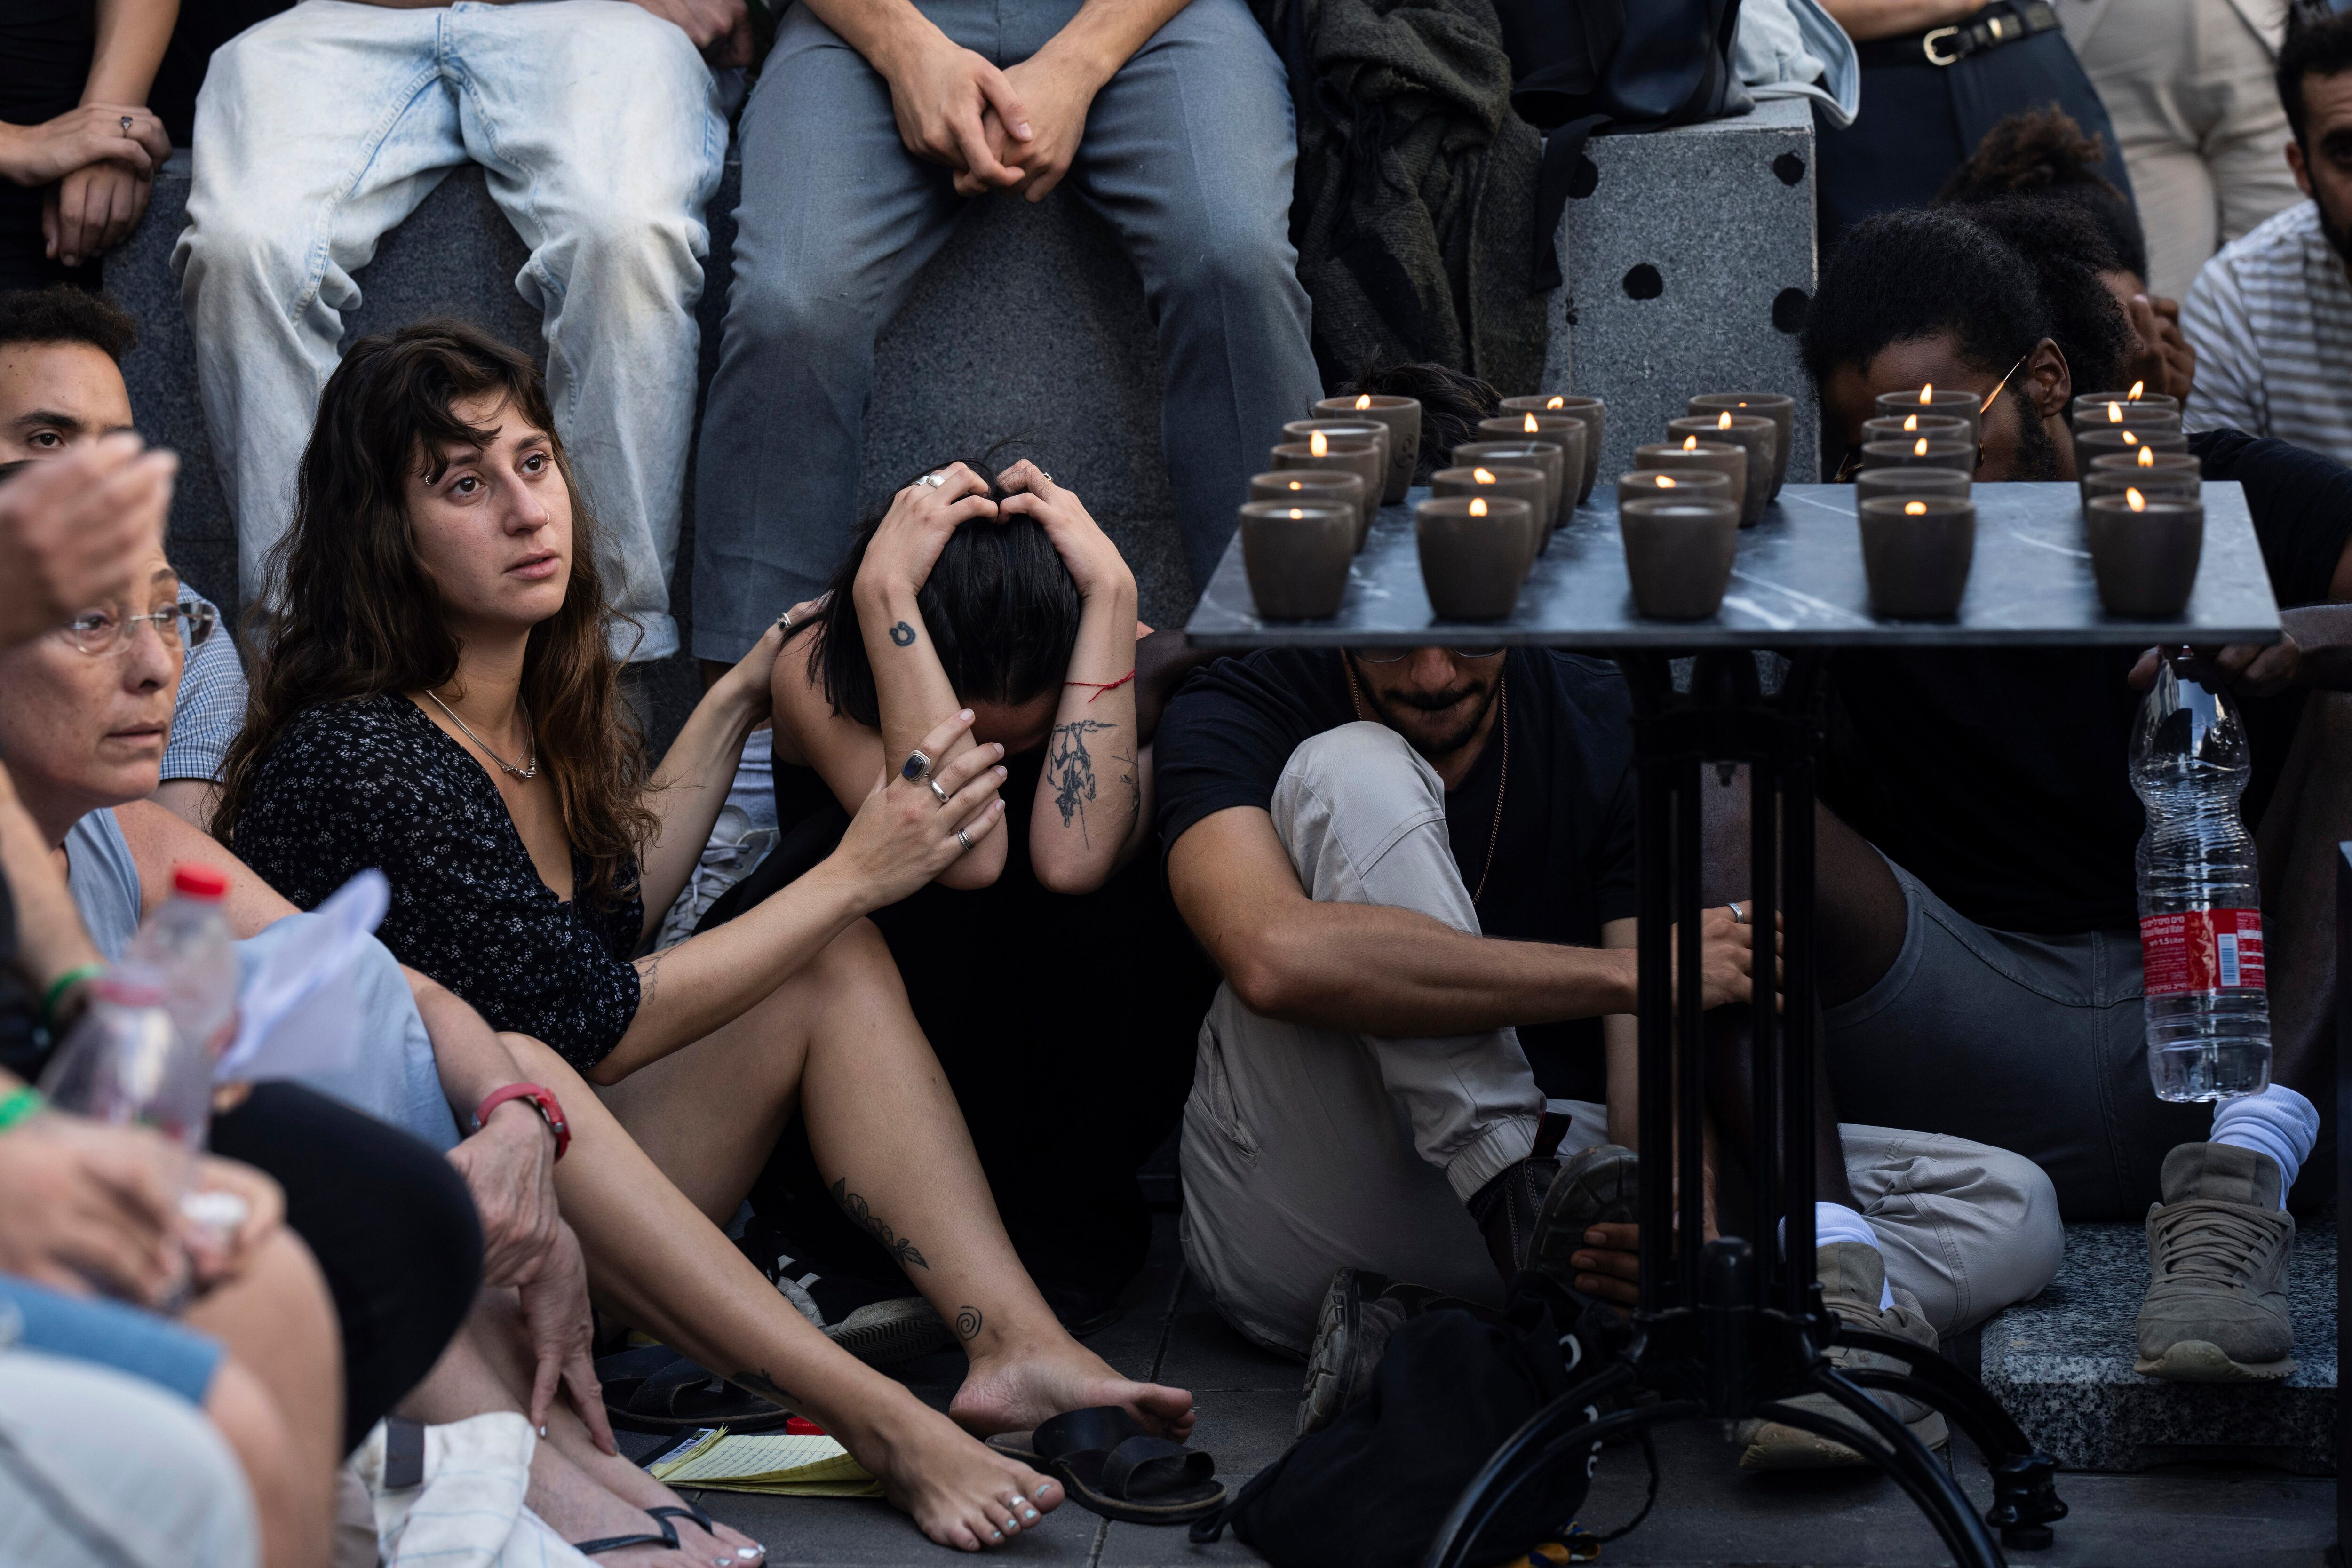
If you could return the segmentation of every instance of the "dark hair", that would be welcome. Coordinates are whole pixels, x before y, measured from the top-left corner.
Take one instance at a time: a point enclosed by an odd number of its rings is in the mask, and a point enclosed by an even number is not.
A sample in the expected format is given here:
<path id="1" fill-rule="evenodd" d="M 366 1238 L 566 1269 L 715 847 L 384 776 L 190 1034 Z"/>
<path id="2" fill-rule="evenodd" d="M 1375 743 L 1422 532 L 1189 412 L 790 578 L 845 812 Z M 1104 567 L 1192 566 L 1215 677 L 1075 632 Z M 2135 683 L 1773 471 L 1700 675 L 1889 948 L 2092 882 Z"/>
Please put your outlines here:
<path id="1" fill-rule="evenodd" d="M 37 289 L 20 289 L 0 293 L 0 345 L 25 343 L 83 343 L 99 349 L 118 363 L 137 343 L 140 334 L 137 321 L 107 294 L 60 284 Z"/>
<path id="2" fill-rule="evenodd" d="M 1848 230 L 1822 268 L 1800 342 L 1806 367 L 1818 387 L 1841 365 L 1865 366 L 1891 344 L 1950 333 L 1964 364 L 1993 375 L 2002 374 L 2043 339 L 2057 336 L 2055 322 L 2032 263 L 2006 240 L 1956 208 L 1899 210 L 1872 216 Z"/>
<path id="3" fill-rule="evenodd" d="M 2276 89 L 2296 143 L 2308 154 L 2308 115 L 2303 79 L 2308 75 L 2329 77 L 2352 69 L 2352 14 L 2317 16 L 2301 5 L 2290 5 L 2285 31 L 2275 69 Z"/>
<path id="4" fill-rule="evenodd" d="M 633 887 L 636 855 L 657 824 L 641 799 L 648 772 L 641 740 L 617 692 L 617 666 L 604 644 L 605 601 L 594 562 L 595 530 L 555 429 L 541 377 L 530 358 L 464 322 L 436 318 L 359 342 L 328 381 L 299 468 L 293 526 L 269 554 L 269 587 L 247 618 L 257 658 L 246 724 L 226 756 L 213 830 L 227 843 L 280 735 L 303 712 L 320 704 L 442 687 L 457 674 L 459 649 L 415 548 L 405 489 L 412 473 L 435 481 L 444 470 L 443 443 L 477 444 L 488 438 L 452 412 L 460 401 L 494 394 L 549 438 L 551 454 L 572 500 L 572 566 L 562 609 L 530 632 L 520 683 L 541 765 L 551 775 L 568 839 L 592 868 L 582 895 L 609 905 Z"/>
<path id="5" fill-rule="evenodd" d="M 1499 412 L 1501 393 L 1487 381 L 1435 362 L 1374 366 L 1359 376 L 1349 393 L 1411 396 L 1422 403 L 1421 441 L 1416 462 L 1415 482 L 1426 482 L 1434 470 L 1450 465 L 1454 447 L 1478 439 L 1477 424 Z"/>
<path id="6" fill-rule="evenodd" d="M 2138 347 L 2133 329 L 2100 274 L 2115 271 L 2119 262 L 2088 214 L 2035 196 L 2013 196 L 1976 203 L 1964 209 L 1969 218 L 2013 246 L 2029 262 L 2052 318 L 2052 336 L 2065 355 L 2078 390 L 2088 391 L 2121 385 L 2123 369 Z"/>
<path id="7" fill-rule="evenodd" d="M 1076 585 L 1042 523 L 1017 513 L 1001 520 L 975 519 L 958 527 L 945 544 L 917 596 L 918 606 L 945 673 L 960 700 L 1020 705 L 1062 687 L 1077 635 L 1082 605 Z M 862 521 L 828 584 L 831 596 L 819 616 L 813 662 L 833 710 L 876 729 L 881 724 L 878 698 L 855 601 L 854 583 L 883 512 Z M 989 499 L 1003 500 L 986 458 L 965 464 L 990 483 Z"/>
<path id="8" fill-rule="evenodd" d="M 2108 270 L 2126 269 L 2144 279 L 2148 275 L 2146 236 L 2130 200 L 2105 176 L 2104 138 L 2084 132 L 2073 118 L 2053 104 L 2045 109 L 2017 111 L 1994 123 L 1968 161 L 1948 178 L 1936 199 L 1938 205 L 1973 204 L 2011 196 L 2042 196 L 2081 211 L 2095 224 L 2116 260 Z"/>

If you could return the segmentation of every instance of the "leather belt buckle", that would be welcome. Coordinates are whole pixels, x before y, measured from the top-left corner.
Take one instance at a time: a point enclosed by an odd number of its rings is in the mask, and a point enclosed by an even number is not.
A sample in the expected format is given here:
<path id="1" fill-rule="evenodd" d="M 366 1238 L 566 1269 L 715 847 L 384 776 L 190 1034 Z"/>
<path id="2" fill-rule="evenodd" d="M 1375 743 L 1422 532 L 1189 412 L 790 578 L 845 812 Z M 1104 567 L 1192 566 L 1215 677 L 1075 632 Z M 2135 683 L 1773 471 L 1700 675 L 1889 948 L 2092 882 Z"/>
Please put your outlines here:
<path id="1" fill-rule="evenodd" d="M 1948 55 L 1938 53 L 1938 45 L 1945 39 L 1956 37 L 1962 31 L 1958 26 L 1946 26 L 1928 30 L 1922 37 L 1922 51 L 1928 62 L 1938 67 L 1948 68 L 1965 57 L 1966 50 L 1957 49 Z"/>

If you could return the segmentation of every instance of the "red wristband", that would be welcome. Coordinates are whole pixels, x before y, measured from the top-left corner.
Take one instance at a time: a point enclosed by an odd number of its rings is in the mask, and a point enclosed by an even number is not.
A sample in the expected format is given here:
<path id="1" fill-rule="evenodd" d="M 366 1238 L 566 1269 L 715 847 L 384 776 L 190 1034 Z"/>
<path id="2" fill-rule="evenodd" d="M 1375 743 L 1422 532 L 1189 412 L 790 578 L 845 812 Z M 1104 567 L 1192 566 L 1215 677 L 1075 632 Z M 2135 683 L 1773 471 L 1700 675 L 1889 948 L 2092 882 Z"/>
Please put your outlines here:
<path id="1" fill-rule="evenodd" d="M 519 1081 L 499 1089 L 484 1098 L 474 1112 L 471 1131 L 478 1131 L 498 1107 L 513 1100 L 526 1100 L 544 1120 L 556 1141 L 555 1160 L 560 1162 L 569 1144 L 572 1133 L 555 1096 L 541 1085 Z"/>
<path id="2" fill-rule="evenodd" d="M 1088 699 L 1089 704 L 1109 691 L 1126 685 L 1136 679 L 1136 670 L 1131 668 L 1129 672 L 1117 679 L 1109 682 L 1097 682 L 1078 680 L 1066 680 L 1064 684 L 1067 686 L 1089 687 L 1096 689 L 1094 696 Z"/>

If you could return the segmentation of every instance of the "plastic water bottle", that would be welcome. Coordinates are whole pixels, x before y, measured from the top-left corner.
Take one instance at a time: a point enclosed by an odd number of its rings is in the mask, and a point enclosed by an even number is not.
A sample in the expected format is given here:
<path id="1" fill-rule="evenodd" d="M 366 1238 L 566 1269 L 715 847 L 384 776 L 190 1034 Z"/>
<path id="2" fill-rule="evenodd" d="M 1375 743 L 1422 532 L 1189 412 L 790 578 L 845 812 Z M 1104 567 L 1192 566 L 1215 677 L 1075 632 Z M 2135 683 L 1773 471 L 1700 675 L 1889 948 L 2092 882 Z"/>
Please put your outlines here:
<path id="1" fill-rule="evenodd" d="M 163 1005 L 187 1042 L 197 1048 L 206 1063 L 215 1060 L 230 1042 L 236 1020 L 241 968 L 223 906 L 228 885 L 226 875 L 209 866 L 184 864 L 173 868 L 173 894 L 140 929 L 123 956 L 125 976 L 156 984 L 162 992 Z"/>
<path id="2" fill-rule="evenodd" d="M 185 1040 L 166 1008 L 161 985 L 118 971 L 95 981 L 89 1007 L 56 1052 L 38 1086 L 56 1108 L 110 1124 L 148 1126 L 175 1142 L 192 1154 L 203 1147 L 208 1128 L 212 1092 L 210 1058 Z"/>
<path id="3" fill-rule="evenodd" d="M 2272 1058 L 2255 847 L 2238 812 L 2249 769 L 2246 736 L 2231 699 L 2181 677 L 2174 662 L 2182 650 L 2165 658 L 2138 714 L 2130 757 L 2133 785 L 2146 809 L 2147 826 L 2137 857 L 2148 1065 L 2156 1093 L 2166 1101 L 2208 1101 L 2258 1092 L 2269 1085 Z"/>

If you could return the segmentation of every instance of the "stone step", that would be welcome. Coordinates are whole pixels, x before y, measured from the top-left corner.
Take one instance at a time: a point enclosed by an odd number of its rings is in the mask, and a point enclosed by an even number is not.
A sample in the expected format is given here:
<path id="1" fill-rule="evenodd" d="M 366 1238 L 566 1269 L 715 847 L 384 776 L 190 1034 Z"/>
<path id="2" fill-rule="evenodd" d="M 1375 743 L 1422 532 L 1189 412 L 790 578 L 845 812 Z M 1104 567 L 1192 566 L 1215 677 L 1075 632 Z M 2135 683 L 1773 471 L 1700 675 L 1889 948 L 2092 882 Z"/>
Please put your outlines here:
<path id="1" fill-rule="evenodd" d="M 2315 1476 L 2335 1471 L 2337 1227 L 2333 1215 L 2298 1228 L 2288 1267 L 2296 1372 L 2282 1384 L 2186 1384 L 2135 1373 L 2135 1319 L 2149 1277 L 2144 1226 L 2131 1224 L 2070 1224 L 2060 1273 L 2041 1297 L 2002 1313 L 1981 1329 L 1981 1380 L 2037 1444 L 2071 1469 L 2126 1472 L 2180 1462 L 2248 1461 Z"/>

